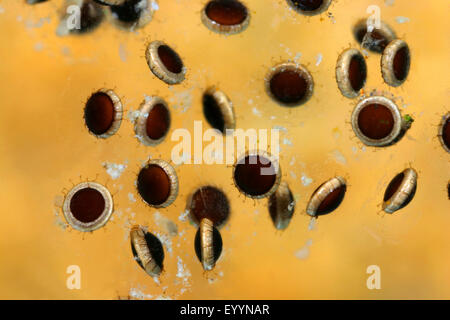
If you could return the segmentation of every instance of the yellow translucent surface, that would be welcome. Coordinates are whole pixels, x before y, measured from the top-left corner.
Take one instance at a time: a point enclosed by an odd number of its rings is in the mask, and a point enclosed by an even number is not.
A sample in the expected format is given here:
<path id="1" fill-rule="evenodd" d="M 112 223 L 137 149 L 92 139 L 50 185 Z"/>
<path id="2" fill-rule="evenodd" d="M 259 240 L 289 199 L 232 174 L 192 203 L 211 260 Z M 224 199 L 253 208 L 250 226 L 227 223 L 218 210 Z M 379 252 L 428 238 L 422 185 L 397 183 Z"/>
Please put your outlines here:
<path id="1" fill-rule="evenodd" d="M 0 99 L 1 103 L 0 132 L 0 213 L 0 298 L 39 299 L 115 299 L 121 297 L 191 299 L 246 299 L 361 298 L 365 299 L 398 298 L 450 298 L 450 203 L 445 189 L 450 178 L 449 156 L 440 145 L 437 134 L 442 115 L 448 111 L 449 85 L 448 1 L 396 1 L 367 0 L 333 0 L 327 14 L 306 18 L 292 11 L 284 0 L 245 0 L 251 14 L 250 26 L 243 33 L 227 37 L 211 32 L 201 23 L 200 12 L 205 1 L 161 1 L 152 21 L 145 28 L 132 32 L 120 30 L 107 20 L 92 33 L 80 36 L 59 37 L 55 34 L 63 1 L 52 1 L 32 6 L 16 0 L 0 1 Z M 193 120 L 203 120 L 201 101 L 202 91 L 214 84 L 228 94 L 234 104 L 237 127 L 245 129 L 283 126 L 280 163 L 284 180 L 288 182 L 297 200 L 295 215 L 286 231 L 276 231 L 268 215 L 267 200 L 254 201 L 239 194 L 232 182 L 232 167 L 223 165 L 181 165 L 176 168 L 180 184 L 179 196 L 170 207 L 158 210 L 150 208 L 140 200 L 135 187 L 135 179 L 140 167 L 149 157 L 170 160 L 170 152 L 176 142 L 170 141 L 170 134 L 177 128 L 193 129 Z M 373 3 L 381 8 L 381 16 L 411 48 L 412 63 L 408 80 L 400 88 L 392 88 L 383 83 L 380 70 L 380 55 L 371 53 L 367 59 L 368 77 L 365 92 L 378 91 L 394 97 L 403 114 L 411 114 L 415 121 L 405 137 L 394 146 L 378 149 L 366 147 L 355 137 L 350 124 L 350 115 L 357 101 L 341 96 L 335 81 L 335 65 L 338 55 L 347 47 L 359 48 L 350 30 L 357 20 L 368 16 L 365 9 Z M 210 183 L 223 189 L 230 200 L 232 211 L 228 223 L 221 230 L 225 248 L 213 272 L 205 273 L 194 252 L 195 226 L 179 218 L 185 210 L 187 198 L 196 188 Z M 94 180 L 107 186 L 114 197 L 113 219 L 102 229 L 85 234 L 64 226 L 64 218 L 59 207 L 66 192 L 75 184 L 87 180 Z M 313 97 L 307 104 L 297 108 L 284 108 L 271 101 L 264 91 L 264 76 L 272 65 L 295 57 L 308 68 L 314 78 L 315 86 Z M 92 92 L 102 87 L 113 88 L 122 99 L 124 106 L 124 120 L 117 134 L 106 140 L 97 139 L 88 133 L 83 120 L 83 104 Z M 145 95 L 158 95 L 167 100 L 172 111 L 172 126 L 168 138 L 158 147 L 145 147 L 135 138 L 128 112 L 137 109 Z M 133 261 L 128 233 L 132 224 L 143 224 L 166 241 L 164 271 L 158 284 Z M 145 46 L 152 40 L 164 40 L 179 53 L 188 69 L 186 79 L 181 85 L 169 86 L 159 80 L 150 72 L 145 60 Z M 349 183 L 345 199 L 337 211 L 318 219 L 313 230 L 308 230 L 310 219 L 305 212 L 307 201 L 319 184 L 336 175 L 343 175 Z M 382 214 L 381 203 L 386 186 L 394 176 L 410 165 L 418 171 L 417 194 L 408 206 L 392 215 Z M 78 265 L 81 270 L 81 290 L 69 290 L 66 286 L 68 265 Z M 366 267 L 377 264 L 381 269 L 381 290 L 368 290 Z M 105 162 L 127 165 L 119 178 L 113 180 L 104 167 Z M 178 236 L 167 235 L 161 215 L 177 224 Z M 306 187 L 301 181 L 303 175 L 314 180 Z M 408 17 L 409 21 L 401 24 L 398 17 Z"/>

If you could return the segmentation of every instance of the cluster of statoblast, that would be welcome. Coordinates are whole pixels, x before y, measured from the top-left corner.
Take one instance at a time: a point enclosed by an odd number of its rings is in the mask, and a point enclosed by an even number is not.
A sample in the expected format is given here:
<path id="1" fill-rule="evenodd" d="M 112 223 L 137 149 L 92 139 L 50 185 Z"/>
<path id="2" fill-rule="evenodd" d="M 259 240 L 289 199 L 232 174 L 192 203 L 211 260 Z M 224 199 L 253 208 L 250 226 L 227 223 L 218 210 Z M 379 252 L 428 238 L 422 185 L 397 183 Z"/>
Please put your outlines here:
<path id="1" fill-rule="evenodd" d="M 368 70 L 365 59 L 380 59 L 380 73 L 386 84 L 393 87 L 399 87 L 407 80 L 411 61 L 411 52 L 406 42 L 398 38 L 393 30 L 383 22 L 376 28 L 368 28 L 366 21 L 361 19 L 351 30 L 362 49 L 376 53 L 369 58 L 357 48 L 348 48 L 339 55 L 336 64 L 336 89 L 349 99 L 359 98 L 351 116 L 351 123 L 354 133 L 365 145 L 376 148 L 391 147 L 402 138 L 413 122 L 409 115 L 402 115 L 397 105 L 388 96 L 363 96 Z M 276 159 L 265 151 L 253 150 L 236 160 L 233 170 L 233 181 L 237 189 L 245 196 L 256 199 L 268 198 L 268 213 L 276 228 L 281 230 L 288 227 L 295 210 L 295 201 L 287 181 L 281 181 L 281 169 Z M 231 210 L 227 196 L 217 187 L 206 185 L 194 190 L 187 202 L 191 219 L 198 227 L 195 239 L 195 252 L 205 270 L 211 270 L 222 252 L 222 240 L 219 229 L 227 222 Z M 81 29 L 63 30 L 63 33 L 85 33 L 99 26 L 106 14 L 117 26 L 130 29 L 144 27 L 151 19 L 155 2 L 150 0 L 68 0 L 66 5 L 77 4 L 81 9 Z M 84 182 L 76 186 L 66 194 L 63 210 L 67 222 L 74 228 L 81 231 L 93 231 L 105 225 L 113 212 L 113 200 L 107 188 L 96 182 Z M 282 107 L 296 107 L 308 102 L 314 93 L 314 78 L 305 66 L 288 60 L 270 68 L 264 80 L 265 91 L 270 98 Z M 136 177 L 137 190 L 142 199 L 149 207 L 162 208 L 170 206 L 178 196 L 179 184 L 176 171 L 168 161 L 161 159 L 153 159 L 143 166 Z M 115 134 L 120 128 L 123 112 L 121 100 L 112 89 L 101 89 L 91 94 L 84 106 L 84 119 L 88 131 L 97 138 L 106 139 Z M 231 35 L 244 32 L 251 23 L 250 11 L 243 2 L 236 0 L 211 0 L 206 3 L 198 18 L 214 33 Z M 140 143 L 146 146 L 153 147 L 163 142 L 170 128 L 171 118 L 168 103 L 161 97 L 152 97 L 142 102 L 134 129 Z M 165 83 L 171 85 L 182 83 L 186 75 L 186 68 L 179 54 L 166 42 L 154 41 L 147 45 L 145 57 L 151 73 Z M 139 265 L 151 276 L 158 276 L 163 269 L 164 251 L 160 241 L 143 226 L 136 225 L 131 230 L 130 235 L 132 251 Z M 205 89 L 202 102 L 205 121 L 226 136 L 226 129 L 234 129 L 237 124 L 232 102 L 226 94 L 217 87 Z M 344 177 L 336 176 L 322 183 L 312 194 L 306 208 L 306 213 L 313 217 L 329 214 L 338 208 L 345 196 L 348 184 Z M 392 213 L 404 207 L 413 199 L 417 186 L 417 172 L 411 167 L 395 175 L 386 188 L 382 205 L 384 212 Z M 300 15 L 313 16 L 325 12 L 332 0 L 287 0 L 287 4 Z M 444 149 L 450 153 L 450 113 L 446 113 L 439 126 L 439 139 Z M 35 0 L 27 0 L 31 3 L 43 2 Z"/>

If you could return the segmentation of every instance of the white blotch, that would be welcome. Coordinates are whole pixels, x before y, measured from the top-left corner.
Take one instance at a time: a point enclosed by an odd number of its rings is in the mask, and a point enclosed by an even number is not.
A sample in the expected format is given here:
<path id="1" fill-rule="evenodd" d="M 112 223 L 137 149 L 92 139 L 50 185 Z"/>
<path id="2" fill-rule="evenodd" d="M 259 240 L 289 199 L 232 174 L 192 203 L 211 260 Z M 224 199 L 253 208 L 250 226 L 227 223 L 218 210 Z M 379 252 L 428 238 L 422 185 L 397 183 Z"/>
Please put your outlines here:
<path id="1" fill-rule="evenodd" d="M 147 299 L 152 299 L 153 297 L 153 296 L 149 294 L 145 294 L 144 292 L 137 288 L 131 288 L 129 291 L 129 296 L 130 298 L 142 300 Z"/>
<path id="2" fill-rule="evenodd" d="M 348 164 L 347 163 L 347 161 L 343 154 L 338 150 L 333 150 L 332 153 L 331 153 L 335 161 L 344 165 Z"/>
<path id="3" fill-rule="evenodd" d="M 187 208 L 185 211 L 181 212 L 181 213 L 178 219 L 181 221 L 185 222 L 186 221 L 187 221 L 189 215 L 189 211 Z"/>
<path id="4" fill-rule="evenodd" d="M 172 96 L 169 100 L 169 102 L 173 105 L 174 109 L 178 110 L 181 112 L 179 113 L 184 113 L 191 107 L 192 103 L 192 95 L 191 93 L 192 89 L 185 90 L 180 92 L 174 92 L 175 90 L 173 86 L 169 87 L 169 89 L 173 92 Z"/>
<path id="5" fill-rule="evenodd" d="M 164 216 L 158 211 L 156 211 L 153 215 L 154 220 L 156 225 L 161 228 L 165 230 L 170 236 L 176 236 L 178 233 L 178 229 L 176 224 L 169 219 Z"/>
<path id="6" fill-rule="evenodd" d="M 308 225 L 308 231 L 312 231 L 315 230 L 316 225 L 317 221 L 317 218 L 315 217 L 311 217 L 310 221 Z"/>
<path id="7" fill-rule="evenodd" d="M 385 5 L 390 6 L 394 5 L 395 0 L 385 0 Z"/>
<path id="8" fill-rule="evenodd" d="M 283 139 L 283 144 L 291 146 L 293 145 L 292 141 L 286 138 Z"/>
<path id="9" fill-rule="evenodd" d="M 290 174 L 293 179 L 296 179 L 297 178 L 296 174 L 292 171 L 290 171 Z"/>
<path id="10" fill-rule="evenodd" d="M 190 271 L 189 270 L 183 262 L 181 258 L 178 255 L 177 260 L 177 273 L 176 275 L 177 277 L 182 279 L 184 283 L 185 282 L 188 282 L 188 280 L 191 275 Z"/>
<path id="11" fill-rule="evenodd" d="M 123 164 L 116 164 L 107 162 L 103 162 L 102 165 L 106 170 L 106 171 L 111 177 L 114 180 L 119 178 L 124 170 L 126 169 L 128 161 L 124 161 L 126 162 Z"/>
<path id="12" fill-rule="evenodd" d="M 306 186 L 310 185 L 313 181 L 313 179 L 309 177 L 304 173 L 302 173 L 301 180 L 301 181 L 304 186 Z"/>
<path id="13" fill-rule="evenodd" d="M 126 62 L 127 58 L 127 54 L 125 45 L 122 43 L 120 43 L 119 48 L 119 56 L 121 60 L 121 61 Z"/>
<path id="14" fill-rule="evenodd" d="M 411 20 L 407 17 L 399 16 L 398 15 L 395 19 L 397 23 L 401 24 L 409 22 Z"/>
<path id="15" fill-rule="evenodd" d="M 255 107 L 253 107 L 252 110 L 253 114 L 260 117 L 262 116 L 261 112 Z"/>
<path id="16" fill-rule="evenodd" d="M 152 1 L 151 4 L 151 9 L 152 11 L 156 11 L 159 10 L 159 6 L 157 2 L 156 1 Z"/>
<path id="17" fill-rule="evenodd" d="M 168 235 L 157 232 L 156 234 L 158 238 L 161 242 L 166 248 L 168 252 L 172 254 L 172 241 L 170 237 Z"/>
<path id="18" fill-rule="evenodd" d="M 37 51 L 42 51 L 44 47 L 43 43 L 39 42 L 34 45 L 34 49 Z"/>
<path id="19" fill-rule="evenodd" d="M 130 121 L 131 122 L 134 124 L 139 116 L 140 115 L 140 111 L 138 110 L 129 110 L 127 113 L 127 117 Z"/>
<path id="20" fill-rule="evenodd" d="M 319 66 L 323 59 L 323 57 L 322 53 L 320 53 L 317 55 L 316 64 L 314 65 Z"/>
<path id="21" fill-rule="evenodd" d="M 302 248 L 295 252 L 295 256 L 299 259 L 305 260 L 304 259 L 308 258 L 309 254 L 310 254 L 310 250 L 309 248 L 312 244 L 312 239 L 308 239 L 305 244 Z"/>
<path id="22" fill-rule="evenodd" d="M 128 193 L 128 198 L 130 202 L 136 202 L 136 200 L 133 193 Z"/>
<path id="23" fill-rule="evenodd" d="M 288 131 L 288 129 L 284 127 L 279 125 L 276 125 L 272 127 L 272 129 L 281 131 L 285 133 L 289 132 Z"/>

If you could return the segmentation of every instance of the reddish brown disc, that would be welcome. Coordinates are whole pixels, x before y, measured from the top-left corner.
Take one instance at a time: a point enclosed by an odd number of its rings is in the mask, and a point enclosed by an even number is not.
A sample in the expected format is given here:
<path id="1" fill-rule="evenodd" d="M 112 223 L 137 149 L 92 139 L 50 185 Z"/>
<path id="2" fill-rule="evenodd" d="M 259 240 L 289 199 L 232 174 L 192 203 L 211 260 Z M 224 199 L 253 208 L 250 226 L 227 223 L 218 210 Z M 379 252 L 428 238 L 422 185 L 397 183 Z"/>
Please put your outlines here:
<path id="1" fill-rule="evenodd" d="M 170 178 L 164 169 L 158 165 L 154 164 L 150 164 L 143 168 L 142 168 L 138 175 L 137 181 L 137 185 L 138 191 L 144 201 L 151 205 L 160 205 L 164 203 L 168 199 L 171 192 L 171 182 Z"/>
<path id="2" fill-rule="evenodd" d="M 328 194 L 326 198 L 321 202 L 317 210 L 317 215 L 322 215 L 327 214 L 335 210 L 341 203 L 345 195 L 346 190 L 346 186 L 345 185 L 341 185 Z"/>
<path id="3" fill-rule="evenodd" d="M 274 186 L 277 180 L 277 173 L 275 168 L 268 158 L 258 155 L 249 155 L 235 165 L 234 178 L 235 182 L 240 190 L 241 190 L 246 194 L 252 196 L 262 196 L 271 190 Z"/>
<path id="4" fill-rule="evenodd" d="M 205 8 L 205 12 L 208 18 L 220 25 L 226 25 L 228 26 L 241 24 L 247 17 L 247 8 L 240 2 L 236 0 L 213 0 L 208 3 Z"/>
<path id="5" fill-rule="evenodd" d="M 353 89 L 353 90 L 358 91 L 363 88 L 364 85 L 366 80 L 367 75 L 366 64 L 363 57 L 359 55 L 354 55 L 350 60 L 348 72 L 349 78 L 350 83 Z"/>
<path id="6" fill-rule="evenodd" d="M 168 46 L 166 45 L 160 45 L 158 48 L 158 55 L 163 64 L 167 69 L 168 70 L 173 73 L 178 73 L 182 72 L 183 64 L 180 57 L 179 56 L 175 51 Z"/>
<path id="7" fill-rule="evenodd" d="M 99 218 L 103 212 L 105 208 L 105 200 L 102 194 L 97 190 L 93 188 L 84 188 L 77 191 L 73 196 L 70 201 L 70 209 L 73 216 L 78 220 L 84 223 L 92 222 Z"/>
<path id="8" fill-rule="evenodd" d="M 154 140 L 157 140 L 165 136 L 170 126 L 170 115 L 168 109 L 162 104 L 160 103 L 153 106 L 153 107 L 148 114 L 146 124 L 146 133 L 148 137 Z"/>
<path id="9" fill-rule="evenodd" d="M 394 118 L 390 109 L 383 105 L 374 103 L 366 106 L 361 110 L 358 116 L 358 124 L 359 128 L 364 135 L 372 139 L 381 139 L 386 137 L 392 132 L 394 125 Z"/>
<path id="10" fill-rule="evenodd" d="M 106 93 L 100 92 L 96 92 L 91 95 L 87 102 L 84 110 L 84 114 L 86 125 L 90 131 L 96 135 L 100 135 L 106 133 L 111 127 L 114 121 L 115 115 L 115 111 L 114 104 L 110 97 Z"/>
<path id="11" fill-rule="evenodd" d="M 229 202 L 226 196 L 222 191 L 217 188 L 210 186 L 205 186 L 198 189 L 193 195 L 190 202 L 190 206 L 189 210 L 194 220 L 199 224 L 202 219 L 206 218 L 213 222 L 215 226 L 219 226 L 223 224 L 228 218 L 230 213 L 230 207 Z"/>
<path id="12" fill-rule="evenodd" d="M 292 104 L 300 102 L 305 96 L 307 92 L 308 86 L 307 80 L 299 73 L 292 70 L 285 70 L 274 74 L 270 81 L 270 89 L 275 99 L 283 103 Z"/>

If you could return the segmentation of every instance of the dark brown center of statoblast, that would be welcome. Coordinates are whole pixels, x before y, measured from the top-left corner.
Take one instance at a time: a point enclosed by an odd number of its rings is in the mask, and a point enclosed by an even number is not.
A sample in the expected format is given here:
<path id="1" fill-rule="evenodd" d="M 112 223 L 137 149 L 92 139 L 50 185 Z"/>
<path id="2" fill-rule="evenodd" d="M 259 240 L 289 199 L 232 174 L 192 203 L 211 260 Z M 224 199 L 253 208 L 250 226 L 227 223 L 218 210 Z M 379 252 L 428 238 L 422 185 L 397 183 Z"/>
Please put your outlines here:
<path id="1" fill-rule="evenodd" d="M 205 12 L 209 19 L 221 25 L 237 25 L 242 23 L 246 18 L 248 13 L 246 7 L 240 2 L 236 0 L 213 0 L 208 3 L 205 9 Z"/>
<path id="2" fill-rule="evenodd" d="M 70 202 L 70 209 L 73 216 L 79 221 L 86 223 L 92 222 L 99 218 L 103 212 L 105 208 L 105 200 L 102 194 L 98 190 L 91 188 L 85 188 L 77 191 L 73 196 Z"/>
<path id="3" fill-rule="evenodd" d="M 150 139 L 157 140 L 163 137 L 167 132 L 169 128 L 170 124 L 170 115 L 168 109 L 162 104 L 155 104 L 152 108 L 148 114 L 146 122 L 146 134 Z"/>
<path id="4" fill-rule="evenodd" d="M 171 190 L 171 182 L 169 177 L 163 168 L 155 164 L 151 164 L 141 169 L 138 175 L 137 181 L 137 185 L 138 191 L 144 201 L 151 205 L 160 205 L 164 203 L 168 198 L 170 194 Z"/>
<path id="5" fill-rule="evenodd" d="M 299 73 L 295 71 L 291 70 L 285 70 L 274 74 L 270 80 L 270 90 L 273 95 L 275 99 L 283 103 L 290 104 L 298 103 L 302 101 L 306 94 L 308 89 L 308 83 L 306 79 Z"/>
<path id="6" fill-rule="evenodd" d="M 175 51 L 168 46 L 166 45 L 162 45 L 158 47 L 158 55 L 160 59 L 166 68 L 171 72 L 176 74 L 182 72 L 183 64 L 180 57 L 179 56 Z"/>
<path id="7" fill-rule="evenodd" d="M 241 190 L 245 193 L 252 196 L 260 196 L 271 190 L 276 181 L 276 172 L 274 167 L 268 159 L 262 156 L 256 155 L 251 155 L 246 157 L 236 165 L 234 173 L 234 179 Z"/>
<path id="8" fill-rule="evenodd" d="M 106 94 L 102 92 L 97 92 L 92 94 L 86 104 L 84 112 L 85 121 L 88 128 L 93 134 L 100 135 L 106 133 L 110 128 L 114 121 L 115 113 L 114 104 L 110 97 Z"/>
<path id="9" fill-rule="evenodd" d="M 385 138 L 391 133 L 394 126 L 394 118 L 390 109 L 385 106 L 381 104 L 374 103 L 366 106 L 361 110 L 358 116 L 358 124 L 359 128 L 364 135 L 370 138 L 375 140 Z"/>
<path id="10" fill-rule="evenodd" d="M 214 187 L 210 186 L 206 186 L 200 188 L 193 194 L 190 206 L 190 212 L 193 217 L 199 224 L 203 218 L 207 218 L 213 222 L 216 226 L 220 225 L 227 220 L 230 213 L 230 209 L 229 202 L 225 194 L 220 190 Z"/>

